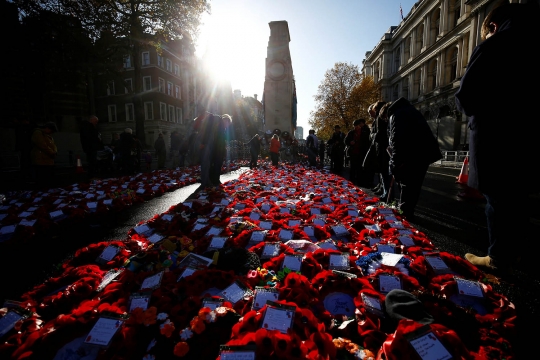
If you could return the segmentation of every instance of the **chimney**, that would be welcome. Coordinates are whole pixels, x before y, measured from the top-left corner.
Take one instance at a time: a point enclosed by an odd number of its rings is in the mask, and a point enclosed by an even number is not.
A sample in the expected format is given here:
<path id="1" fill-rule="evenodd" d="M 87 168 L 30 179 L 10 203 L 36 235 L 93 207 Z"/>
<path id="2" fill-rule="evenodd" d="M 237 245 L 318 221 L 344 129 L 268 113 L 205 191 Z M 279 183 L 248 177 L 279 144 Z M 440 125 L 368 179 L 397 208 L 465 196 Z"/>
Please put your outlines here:
<path id="1" fill-rule="evenodd" d="M 254 97 L 256 101 L 257 99 L 257 94 L 254 94 Z"/>

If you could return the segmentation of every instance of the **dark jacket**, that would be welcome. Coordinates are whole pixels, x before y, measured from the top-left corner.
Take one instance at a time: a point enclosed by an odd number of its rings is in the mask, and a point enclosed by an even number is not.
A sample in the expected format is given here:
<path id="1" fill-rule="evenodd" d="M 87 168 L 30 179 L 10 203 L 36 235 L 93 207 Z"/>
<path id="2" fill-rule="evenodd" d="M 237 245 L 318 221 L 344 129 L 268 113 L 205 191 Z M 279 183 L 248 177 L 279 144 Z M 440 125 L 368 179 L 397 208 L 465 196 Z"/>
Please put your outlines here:
<path id="1" fill-rule="evenodd" d="M 509 149 L 515 154 L 531 156 L 535 151 L 539 123 L 536 107 L 538 92 L 533 89 L 540 83 L 540 69 L 536 57 L 524 54 L 531 43 L 537 43 L 536 26 L 538 12 L 526 5 L 518 4 L 511 4 L 506 12 L 507 20 L 501 23 L 496 33 L 478 45 L 472 53 L 465 73 L 461 80 L 461 85 L 455 96 L 457 108 L 468 116 L 468 126 L 470 130 L 469 147 L 469 164 L 468 185 L 479 190 L 485 194 L 494 194 L 500 186 L 498 180 L 504 172 L 504 165 L 501 160 Z M 516 138 L 510 133 L 507 125 L 523 121 L 527 123 Z M 526 191 L 533 191 L 534 187 L 525 185 Z M 533 172 L 525 171 L 521 174 L 528 177 Z M 532 180 L 522 179 L 525 184 L 531 184 Z"/>
<path id="2" fill-rule="evenodd" d="M 163 137 L 158 137 L 155 142 L 154 145 L 154 149 L 155 149 L 157 154 L 166 154 L 166 145 Z"/>
<path id="3" fill-rule="evenodd" d="M 352 157 L 359 158 L 363 160 L 371 144 L 370 139 L 370 128 L 366 125 L 360 127 L 361 131 L 358 139 L 355 139 L 356 135 L 356 129 L 353 129 L 348 132 L 344 140 L 345 144 L 348 148 L 347 155 Z M 353 146 L 351 143 L 353 140 L 355 143 Z"/>
<path id="4" fill-rule="evenodd" d="M 261 146 L 261 141 L 259 137 L 255 135 L 248 141 L 247 145 L 251 146 L 250 147 L 250 151 L 259 155 Z"/>
<path id="5" fill-rule="evenodd" d="M 389 142 L 392 149 L 392 154 L 390 158 L 390 171 L 398 180 L 402 176 L 404 172 L 420 169 L 442 158 L 438 143 L 424 117 L 409 101 L 404 98 L 400 98 L 393 103 L 388 109 L 390 135 Z"/>
<path id="6" fill-rule="evenodd" d="M 339 133 L 334 132 L 331 138 L 327 141 L 327 145 L 331 146 L 331 155 L 334 156 L 342 156 L 344 152 L 345 146 L 344 141 L 345 137 L 344 133 L 340 131 Z"/>
<path id="7" fill-rule="evenodd" d="M 81 143 L 84 153 L 94 152 L 100 150 L 102 146 L 102 143 L 99 137 L 99 133 L 97 127 L 88 121 L 84 121 L 81 123 L 80 138 Z"/>
<path id="8" fill-rule="evenodd" d="M 378 118 L 376 119 L 377 127 L 376 125 L 377 131 L 374 137 L 374 141 L 376 145 L 376 150 L 377 156 L 381 169 L 387 169 L 390 157 L 386 148 L 389 146 L 388 121 Z"/>

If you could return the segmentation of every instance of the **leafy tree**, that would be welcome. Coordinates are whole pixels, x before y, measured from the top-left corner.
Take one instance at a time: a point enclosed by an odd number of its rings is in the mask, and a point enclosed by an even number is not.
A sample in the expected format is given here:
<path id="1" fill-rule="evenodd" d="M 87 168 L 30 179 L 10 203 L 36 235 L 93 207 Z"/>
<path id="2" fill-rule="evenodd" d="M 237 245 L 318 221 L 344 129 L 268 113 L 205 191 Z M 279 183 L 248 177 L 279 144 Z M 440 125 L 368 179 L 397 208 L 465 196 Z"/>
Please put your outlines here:
<path id="1" fill-rule="evenodd" d="M 135 107 L 136 127 L 136 135 L 145 144 L 144 119 L 144 111 L 141 98 L 142 86 L 142 79 L 140 75 L 141 61 L 140 51 L 149 45 L 158 47 L 166 41 L 180 39 L 187 35 L 195 39 L 200 25 L 201 15 L 205 12 L 210 12 L 210 5 L 208 0 L 99 0 L 95 1 L 81 0 L 12 0 L 17 4 L 22 18 L 45 10 L 77 18 L 94 41 L 104 37 L 117 40 L 124 39 L 118 46 L 124 46 L 122 54 L 129 54 L 133 60 L 134 71 L 133 102 Z"/>
<path id="2" fill-rule="evenodd" d="M 316 109 L 311 112 L 308 122 L 321 138 L 329 138 L 333 131 L 334 125 L 339 125 L 343 129 L 350 129 L 354 120 L 363 117 L 369 120 L 367 110 L 370 104 L 380 99 L 380 86 L 374 82 L 373 77 L 365 77 L 361 74 L 357 65 L 341 62 L 337 62 L 332 69 L 327 70 L 324 78 L 318 88 L 317 94 L 314 96 L 316 103 Z"/>

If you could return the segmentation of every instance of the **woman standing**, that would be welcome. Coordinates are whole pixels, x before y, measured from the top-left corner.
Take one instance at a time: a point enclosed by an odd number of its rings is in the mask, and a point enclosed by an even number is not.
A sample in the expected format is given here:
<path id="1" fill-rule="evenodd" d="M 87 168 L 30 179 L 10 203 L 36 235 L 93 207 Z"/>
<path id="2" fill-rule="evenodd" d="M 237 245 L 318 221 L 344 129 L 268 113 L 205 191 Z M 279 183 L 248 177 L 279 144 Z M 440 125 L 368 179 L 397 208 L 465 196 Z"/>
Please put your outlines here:
<path id="1" fill-rule="evenodd" d="M 166 146 L 163 135 L 162 133 L 159 133 L 158 137 L 155 142 L 154 146 L 158 160 L 158 169 L 162 169 L 165 167 L 166 153 Z"/>
<path id="2" fill-rule="evenodd" d="M 276 133 L 271 137 L 270 144 L 270 149 L 269 149 L 272 162 L 273 166 L 278 166 L 279 158 L 279 152 L 281 145 L 279 138 Z"/>
<path id="3" fill-rule="evenodd" d="M 54 172 L 55 158 L 57 154 L 57 147 L 51 134 L 57 131 L 56 123 L 48 122 L 42 127 L 35 129 L 32 135 L 31 140 L 32 144 L 31 157 L 32 164 L 34 168 L 35 173 L 36 187 L 44 189 L 50 188 L 52 184 L 52 179 L 54 176 Z"/>

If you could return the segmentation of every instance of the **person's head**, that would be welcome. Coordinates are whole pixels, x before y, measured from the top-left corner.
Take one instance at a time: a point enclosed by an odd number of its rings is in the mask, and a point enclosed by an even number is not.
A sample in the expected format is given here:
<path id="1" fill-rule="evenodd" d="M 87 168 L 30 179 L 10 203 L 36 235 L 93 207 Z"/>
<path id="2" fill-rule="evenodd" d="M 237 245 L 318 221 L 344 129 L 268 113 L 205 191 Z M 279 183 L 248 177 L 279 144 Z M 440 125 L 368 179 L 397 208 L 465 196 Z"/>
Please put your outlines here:
<path id="1" fill-rule="evenodd" d="M 124 131 L 125 133 L 132 134 L 132 132 L 133 132 L 131 128 L 126 128 Z"/>
<path id="2" fill-rule="evenodd" d="M 48 122 L 44 124 L 43 129 L 45 132 L 49 134 L 54 133 L 58 131 L 56 124 L 53 122 Z"/>
<path id="3" fill-rule="evenodd" d="M 277 134 L 273 134 L 272 137 L 272 139 L 274 139 L 278 140 L 278 135 Z"/>
<path id="4" fill-rule="evenodd" d="M 510 21 L 527 25 L 531 22 L 536 22 L 538 15 L 538 5 L 530 3 L 525 4 L 509 3 L 508 0 L 500 0 L 486 16 L 481 27 L 481 36 L 482 40 L 485 40 L 498 32 L 505 22 Z"/>
<path id="5" fill-rule="evenodd" d="M 119 138 L 119 134 L 117 133 L 113 133 L 113 139 L 118 139 Z"/>
<path id="6" fill-rule="evenodd" d="M 335 125 L 334 128 L 334 132 L 340 132 L 340 126 L 339 125 Z"/>
<path id="7" fill-rule="evenodd" d="M 377 101 L 369 106 L 368 111 L 369 115 L 374 119 L 379 115 L 380 110 L 385 103 L 384 101 Z"/>
<path id="8" fill-rule="evenodd" d="M 229 127 L 232 123 L 232 117 L 228 114 L 223 114 L 222 117 L 224 124 L 225 128 Z"/>
<path id="9" fill-rule="evenodd" d="M 362 118 L 358 119 L 356 119 L 353 123 L 353 125 L 355 128 L 356 129 L 360 128 L 364 126 L 366 122 L 366 120 Z"/>
<path id="10" fill-rule="evenodd" d="M 94 125 L 98 125 L 97 124 L 99 120 L 97 116 L 93 115 L 91 115 L 88 120 L 88 121 Z"/>
<path id="11" fill-rule="evenodd" d="M 388 121 L 388 109 L 391 105 L 392 103 L 390 102 L 386 102 L 382 107 L 379 113 L 379 117 L 384 120 L 387 121 Z"/>
<path id="12" fill-rule="evenodd" d="M 315 130 L 311 129 L 310 131 L 309 129 L 309 134 L 315 134 Z"/>
<path id="13" fill-rule="evenodd" d="M 158 136 L 159 138 L 163 138 L 163 133 L 159 133 Z"/>

